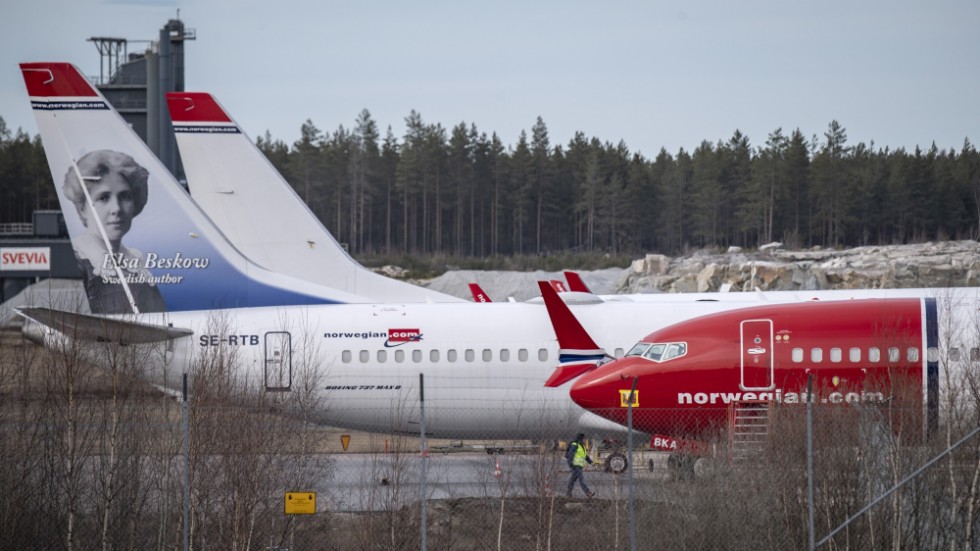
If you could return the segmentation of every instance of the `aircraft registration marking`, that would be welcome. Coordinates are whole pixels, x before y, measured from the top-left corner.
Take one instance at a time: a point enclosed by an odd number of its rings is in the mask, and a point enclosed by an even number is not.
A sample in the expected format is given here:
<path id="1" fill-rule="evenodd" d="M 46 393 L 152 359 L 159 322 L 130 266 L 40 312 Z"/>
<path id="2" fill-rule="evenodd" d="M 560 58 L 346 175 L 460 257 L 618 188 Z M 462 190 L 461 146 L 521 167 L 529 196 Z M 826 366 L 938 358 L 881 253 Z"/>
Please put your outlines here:
<path id="1" fill-rule="evenodd" d="M 201 335 L 199 338 L 199 345 L 203 347 L 212 346 L 218 346 L 225 344 L 232 346 L 257 346 L 259 343 L 259 335 L 251 334 L 246 334 L 242 335 L 229 335 L 225 336 L 217 335 Z"/>

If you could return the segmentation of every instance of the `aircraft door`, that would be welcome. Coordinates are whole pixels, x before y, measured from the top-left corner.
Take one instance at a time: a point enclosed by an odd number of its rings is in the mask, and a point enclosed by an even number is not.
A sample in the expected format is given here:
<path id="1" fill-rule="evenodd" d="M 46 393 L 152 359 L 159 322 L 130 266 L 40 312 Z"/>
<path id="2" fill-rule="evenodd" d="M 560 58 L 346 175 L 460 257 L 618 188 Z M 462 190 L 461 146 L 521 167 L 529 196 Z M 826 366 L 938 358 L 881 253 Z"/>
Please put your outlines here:
<path id="1" fill-rule="evenodd" d="M 740 386 L 742 390 L 763 391 L 774 389 L 773 324 L 771 320 L 743 320 L 741 324 L 741 381 Z"/>
<path id="2" fill-rule="evenodd" d="M 267 391 L 289 391 L 291 386 L 291 337 L 289 332 L 267 332 L 265 336 L 265 383 Z"/>

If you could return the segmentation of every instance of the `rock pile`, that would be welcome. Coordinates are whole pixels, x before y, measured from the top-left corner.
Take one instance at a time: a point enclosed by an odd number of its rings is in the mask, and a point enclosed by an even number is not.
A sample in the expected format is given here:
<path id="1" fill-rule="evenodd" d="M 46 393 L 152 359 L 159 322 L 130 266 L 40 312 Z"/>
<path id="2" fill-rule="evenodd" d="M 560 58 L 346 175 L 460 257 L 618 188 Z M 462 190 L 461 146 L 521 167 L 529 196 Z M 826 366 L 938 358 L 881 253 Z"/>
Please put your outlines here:
<path id="1" fill-rule="evenodd" d="M 973 240 L 891 246 L 870 246 L 841 250 L 819 248 L 805 251 L 787 251 L 778 243 L 766 245 L 757 252 L 745 252 L 734 246 L 727 252 L 698 251 L 691 256 L 672 258 L 654 253 L 635 261 L 617 283 L 615 293 L 744 291 L 758 288 L 762 290 L 800 290 L 873 288 L 956 287 L 980 285 L 980 243 Z"/>

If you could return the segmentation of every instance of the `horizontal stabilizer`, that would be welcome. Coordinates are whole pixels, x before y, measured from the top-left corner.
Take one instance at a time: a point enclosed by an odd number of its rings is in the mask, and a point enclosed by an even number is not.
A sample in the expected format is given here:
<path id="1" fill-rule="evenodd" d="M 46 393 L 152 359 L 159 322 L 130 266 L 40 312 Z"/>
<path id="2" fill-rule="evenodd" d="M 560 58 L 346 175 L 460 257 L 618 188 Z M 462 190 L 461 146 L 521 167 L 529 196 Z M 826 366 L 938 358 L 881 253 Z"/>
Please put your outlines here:
<path id="1" fill-rule="evenodd" d="M 16 309 L 19 315 L 53 329 L 67 336 L 84 340 L 107 342 L 116 342 L 128 344 L 161 342 L 191 335 L 193 331 L 186 329 L 155 325 L 56 310 L 47 308 L 25 307 Z"/>
<path id="2" fill-rule="evenodd" d="M 562 365 L 557 368 L 547 380 L 544 385 L 546 387 L 558 387 L 565 383 L 578 377 L 583 374 L 593 370 L 596 366 L 594 362 L 576 364 Z"/>

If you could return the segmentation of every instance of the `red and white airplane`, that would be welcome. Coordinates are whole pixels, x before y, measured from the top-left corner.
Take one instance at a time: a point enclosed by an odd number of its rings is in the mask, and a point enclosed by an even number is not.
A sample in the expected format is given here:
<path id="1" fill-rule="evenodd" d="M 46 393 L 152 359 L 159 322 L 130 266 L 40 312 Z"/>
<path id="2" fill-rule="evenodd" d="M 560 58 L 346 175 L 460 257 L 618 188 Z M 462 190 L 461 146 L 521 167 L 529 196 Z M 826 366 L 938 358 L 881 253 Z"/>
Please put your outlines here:
<path id="1" fill-rule="evenodd" d="M 677 438 L 696 437 L 725 426 L 734 403 L 757 401 L 791 404 L 807 403 L 807 377 L 814 375 L 813 402 L 822 404 L 885 403 L 896 412 L 924 408 L 924 429 L 934 428 L 939 410 L 940 387 L 976 368 L 980 359 L 980 304 L 975 289 L 948 289 L 935 298 L 868 299 L 845 301 L 824 301 L 756 306 L 698 317 L 658 329 L 639 341 L 624 357 L 605 364 L 575 380 L 569 392 L 576 403 L 605 418 L 625 425 L 629 393 L 636 378 L 634 429 Z"/>
<path id="2" fill-rule="evenodd" d="M 32 321 L 24 329 L 34 340 L 57 346 L 66 335 L 95 342 L 123 340 L 149 347 L 146 377 L 155 384 L 172 388 L 202 354 L 221 349 L 235 350 L 243 378 L 268 393 L 294 392 L 301 371 L 316 373 L 316 393 L 324 405 L 317 418 L 325 424 L 371 431 L 417 433 L 419 418 L 419 374 L 424 375 L 427 433 L 454 438 L 550 438 L 581 432 L 622 432 L 622 425 L 578 407 L 569 396 L 569 382 L 544 386 L 563 360 L 545 308 L 536 303 L 436 303 L 397 301 L 380 302 L 277 272 L 275 265 L 261 266 L 242 254 L 198 207 L 106 101 L 72 65 L 61 63 L 26 63 L 21 66 L 76 256 L 87 271 L 86 287 L 94 317 L 46 308 L 23 308 L 20 313 Z M 638 340 L 652 328 L 668 326 L 705 314 L 757 304 L 756 296 L 748 293 L 745 301 L 703 302 L 673 296 L 668 304 L 602 300 L 568 306 L 597 344 L 614 357 L 623 355 L 617 347 Z M 905 290 L 912 297 L 937 291 Z"/>

